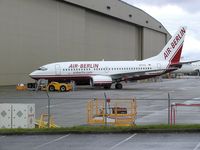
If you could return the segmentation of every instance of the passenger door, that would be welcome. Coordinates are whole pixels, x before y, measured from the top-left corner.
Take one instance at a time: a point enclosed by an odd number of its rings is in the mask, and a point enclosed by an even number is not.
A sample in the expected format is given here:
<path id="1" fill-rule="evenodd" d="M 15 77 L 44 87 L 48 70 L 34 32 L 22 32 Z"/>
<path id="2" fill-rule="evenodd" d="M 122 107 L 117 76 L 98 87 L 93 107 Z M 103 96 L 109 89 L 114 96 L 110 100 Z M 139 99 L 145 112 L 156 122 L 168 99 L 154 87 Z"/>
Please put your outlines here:
<path id="1" fill-rule="evenodd" d="M 61 68 L 59 64 L 56 64 L 55 67 L 55 74 L 57 75 L 61 75 Z"/>

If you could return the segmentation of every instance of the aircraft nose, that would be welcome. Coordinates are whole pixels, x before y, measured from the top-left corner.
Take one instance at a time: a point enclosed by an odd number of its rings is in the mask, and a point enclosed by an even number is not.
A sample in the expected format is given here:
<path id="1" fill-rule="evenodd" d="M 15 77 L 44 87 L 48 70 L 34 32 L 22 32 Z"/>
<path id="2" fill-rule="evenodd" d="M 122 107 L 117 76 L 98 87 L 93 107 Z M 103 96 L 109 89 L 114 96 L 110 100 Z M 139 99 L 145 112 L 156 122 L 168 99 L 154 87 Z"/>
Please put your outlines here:
<path id="1" fill-rule="evenodd" d="M 34 79 L 34 76 L 36 71 L 34 71 L 30 73 L 29 76 L 30 77 Z"/>

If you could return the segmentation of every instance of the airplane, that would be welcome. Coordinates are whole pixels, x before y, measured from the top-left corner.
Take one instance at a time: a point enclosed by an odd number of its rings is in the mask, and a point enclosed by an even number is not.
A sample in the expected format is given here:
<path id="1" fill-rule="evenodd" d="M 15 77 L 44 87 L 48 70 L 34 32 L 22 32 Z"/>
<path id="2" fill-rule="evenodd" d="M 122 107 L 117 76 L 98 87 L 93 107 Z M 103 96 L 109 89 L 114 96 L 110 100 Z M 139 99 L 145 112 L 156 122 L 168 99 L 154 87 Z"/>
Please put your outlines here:
<path id="1" fill-rule="evenodd" d="M 171 38 L 158 55 L 139 61 L 96 61 L 79 61 L 63 62 L 59 62 L 47 64 L 32 72 L 29 76 L 33 79 L 37 80 L 41 79 L 45 79 L 49 81 L 65 82 L 74 81 L 78 85 L 85 84 L 93 86 L 101 86 L 106 89 L 110 89 L 112 84 L 115 84 L 116 89 L 123 89 L 121 82 L 140 80 L 162 75 L 176 70 L 180 68 L 183 64 L 190 63 L 188 62 L 181 63 L 180 58 L 182 51 L 185 36 L 186 32 L 186 27 L 180 27 L 180 28 L 172 38 Z"/>
<path id="2" fill-rule="evenodd" d="M 198 62 L 200 61 L 191 63 L 183 64 L 181 68 L 174 71 L 173 73 L 192 73 L 196 72 L 199 76 L 200 70 L 200 62 Z"/>

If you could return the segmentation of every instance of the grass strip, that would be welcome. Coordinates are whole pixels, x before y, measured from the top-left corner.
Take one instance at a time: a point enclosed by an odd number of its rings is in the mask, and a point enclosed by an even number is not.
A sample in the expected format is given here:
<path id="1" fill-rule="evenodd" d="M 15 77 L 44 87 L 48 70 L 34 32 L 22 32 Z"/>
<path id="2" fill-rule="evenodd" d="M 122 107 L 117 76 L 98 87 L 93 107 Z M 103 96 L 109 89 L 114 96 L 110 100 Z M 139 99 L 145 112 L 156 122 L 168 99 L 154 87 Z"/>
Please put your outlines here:
<path id="1" fill-rule="evenodd" d="M 100 126 L 77 126 L 61 128 L 45 128 L 41 129 L 37 128 L 33 129 L 20 129 L 22 128 L 14 129 L 0 129 L 0 135 L 30 135 L 49 134 L 66 134 L 70 133 L 77 134 L 88 134 L 107 133 L 180 133 L 189 132 L 193 133 L 200 132 L 200 125 L 196 124 L 190 125 L 175 125 L 171 126 L 162 124 L 164 125 L 139 125 L 132 127 L 126 127 Z"/>

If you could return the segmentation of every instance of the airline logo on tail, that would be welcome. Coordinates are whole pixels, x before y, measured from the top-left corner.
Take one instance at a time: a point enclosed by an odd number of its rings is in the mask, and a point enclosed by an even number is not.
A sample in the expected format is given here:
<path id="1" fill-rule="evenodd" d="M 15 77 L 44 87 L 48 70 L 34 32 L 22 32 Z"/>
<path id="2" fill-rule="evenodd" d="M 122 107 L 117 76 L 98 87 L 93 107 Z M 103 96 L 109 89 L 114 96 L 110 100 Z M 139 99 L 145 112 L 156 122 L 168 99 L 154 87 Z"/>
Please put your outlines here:
<path id="1" fill-rule="evenodd" d="M 165 50 L 164 55 L 165 61 L 171 53 L 173 51 L 177 49 L 175 49 L 176 47 L 184 36 L 186 32 L 185 28 L 183 26 L 179 33 L 175 36 L 170 45 L 170 47 L 169 47 Z"/>

